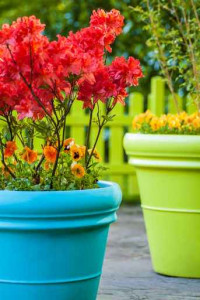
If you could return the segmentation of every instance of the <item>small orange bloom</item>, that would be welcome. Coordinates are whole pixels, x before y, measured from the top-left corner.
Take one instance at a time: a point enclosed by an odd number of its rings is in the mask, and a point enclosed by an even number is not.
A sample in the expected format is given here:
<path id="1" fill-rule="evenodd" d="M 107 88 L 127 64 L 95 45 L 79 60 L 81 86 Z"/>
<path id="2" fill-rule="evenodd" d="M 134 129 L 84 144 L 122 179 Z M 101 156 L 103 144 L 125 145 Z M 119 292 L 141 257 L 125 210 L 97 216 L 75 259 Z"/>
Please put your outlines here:
<path id="1" fill-rule="evenodd" d="M 8 141 L 7 140 L 5 149 L 4 154 L 5 158 L 7 158 L 13 155 L 16 150 L 17 150 L 17 146 L 15 141 Z"/>
<path id="2" fill-rule="evenodd" d="M 10 174 L 8 170 L 8 169 L 6 169 L 3 165 L 2 167 L 2 172 L 3 174 L 6 178 L 10 176 Z M 13 172 L 13 169 L 9 167 L 9 169 L 9 170 Z"/>
<path id="3" fill-rule="evenodd" d="M 82 157 L 84 157 L 86 152 L 86 146 L 81 146 L 79 147 L 82 153 Z"/>
<path id="4" fill-rule="evenodd" d="M 70 149 L 70 153 L 72 157 L 73 160 L 76 161 L 80 161 L 78 160 L 82 159 L 82 152 L 81 148 L 76 145 L 73 145 Z"/>
<path id="5" fill-rule="evenodd" d="M 73 175 L 79 178 L 82 178 L 85 174 L 85 170 L 83 166 L 79 164 L 75 164 L 71 167 L 71 171 Z"/>
<path id="6" fill-rule="evenodd" d="M 50 162 L 48 161 L 47 160 L 44 164 L 44 168 L 47 172 L 50 168 Z"/>
<path id="7" fill-rule="evenodd" d="M 55 149 L 53 146 L 45 146 L 43 150 L 44 155 L 47 161 L 53 163 L 55 162 L 57 153 L 56 147 Z"/>
<path id="8" fill-rule="evenodd" d="M 101 161 L 102 159 L 100 155 L 96 149 L 95 148 L 92 155 L 97 161 Z M 89 149 L 88 151 L 90 155 L 92 151 L 92 150 L 93 149 Z"/>
<path id="9" fill-rule="evenodd" d="M 65 153 L 69 153 L 70 152 L 70 148 L 74 143 L 74 139 L 73 138 L 69 138 L 65 140 L 64 143 L 63 148 L 64 146 L 64 151 Z"/>
<path id="10" fill-rule="evenodd" d="M 29 164 L 30 164 L 36 161 L 37 159 L 37 152 L 33 150 L 30 149 L 30 148 L 26 146 L 24 149 L 25 151 L 22 155 L 22 159 L 24 160 Z"/>

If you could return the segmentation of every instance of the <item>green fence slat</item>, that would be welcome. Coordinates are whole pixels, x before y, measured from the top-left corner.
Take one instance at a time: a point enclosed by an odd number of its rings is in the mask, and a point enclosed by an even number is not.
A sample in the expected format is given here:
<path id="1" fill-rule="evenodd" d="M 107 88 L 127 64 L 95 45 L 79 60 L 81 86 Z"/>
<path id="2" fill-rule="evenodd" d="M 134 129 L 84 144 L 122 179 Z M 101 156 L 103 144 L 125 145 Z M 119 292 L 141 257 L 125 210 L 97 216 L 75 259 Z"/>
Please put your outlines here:
<path id="1" fill-rule="evenodd" d="M 105 142 L 104 135 L 105 129 L 103 129 L 99 138 L 96 148 L 100 154 L 103 162 L 105 159 Z M 93 146 L 97 136 L 98 130 L 98 126 L 93 122 L 91 133 L 91 147 Z M 104 115 L 105 111 L 105 104 L 100 102 L 99 105 L 99 111 L 100 115 Z M 97 114 L 98 110 L 97 109 L 97 105 L 94 110 L 93 115 L 94 119 L 96 119 Z"/>
<path id="2" fill-rule="evenodd" d="M 135 93 L 131 93 L 129 97 L 129 113 L 128 113 L 130 120 L 128 128 L 128 132 L 132 132 L 133 130 L 132 126 L 132 122 L 135 116 L 141 113 L 143 113 L 144 109 L 144 96 L 141 94 L 143 93 L 133 92 Z M 125 195 L 126 193 L 126 198 L 127 200 L 131 200 L 131 198 L 138 198 L 139 196 L 139 191 L 136 174 L 135 169 L 131 164 L 130 168 L 131 167 L 130 173 L 126 175 L 124 184 L 126 188 Z"/>
<path id="3" fill-rule="evenodd" d="M 137 92 L 133 93 L 132 92 L 129 96 L 129 117 L 133 118 L 138 114 L 142 113 L 144 110 L 144 98 L 142 94 Z"/>
<path id="4" fill-rule="evenodd" d="M 111 167 L 114 166 L 119 167 L 119 170 L 121 170 L 119 166 L 124 164 L 124 152 L 122 145 L 123 145 L 124 129 L 121 125 L 120 127 L 117 121 L 116 123 L 115 120 L 113 121 L 115 125 L 110 129 L 109 150 L 109 163 Z M 117 182 L 121 187 L 123 192 L 125 192 L 124 189 L 124 176 L 119 172 L 119 174 L 117 175 L 111 175 L 110 177 L 111 181 Z M 124 114 L 124 108 L 121 104 L 117 104 L 112 113 L 123 118 Z"/>
<path id="5" fill-rule="evenodd" d="M 172 114 L 178 113 L 176 104 L 174 100 L 174 98 L 171 94 L 168 98 L 168 112 Z M 176 98 L 178 105 L 179 111 L 181 112 L 183 108 L 183 98 L 182 98 L 178 95 L 176 93 Z"/>
<path id="6" fill-rule="evenodd" d="M 186 112 L 187 110 L 188 114 L 191 114 L 197 111 L 197 108 L 193 101 L 193 100 L 189 95 L 186 99 Z"/>
<path id="7" fill-rule="evenodd" d="M 102 160 L 102 162 L 104 162 L 105 156 L 105 148 L 104 131 L 106 129 L 103 129 L 100 136 L 97 144 L 96 147 L 97 150 L 101 156 Z M 91 133 L 90 147 L 92 148 L 95 142 L 98 132 L 98 126 L 93 122 L 92 126 Z M 100 107 L 101 114 L 104 114 L 104 109 L 105 105 L 103 103 L 99 103 L 99 107 Z M 97 107 L 95 107 L 93 114 L 94 118 L 96 119 L 97 111 Z"/>
<path id="8" fill-rule="evenodd" d="M 157 76 L 155 77 L 153 77 L 151 81 L 151 93 L 149 97 L 148 98 L 148 109 L 150 109 L 152 113 L 157 114 L 155 115 L 159 116 L 164 113 L 165 109 L 165 82 L 162 77 Z"/>
<path id="9" fill-rule="evenodd" d="M 70 136 L 75 139 L 75 142 L 80 145 L 84 145 L 85 143 L 85 126 L 89 123 L 86 123 L 88 119 L 89 117 L 88 115 L 88 118 L 85 116 L 85 112 L 82 108 L 83 102 L 81 101 L 75 101 L 73 104 L 70 115 L 67 118 L 67 120 L 66 125 L 68 126 L 70 122 L 70 119 L 73 118 L 73 124 L 71 121 L 70 132 Z M 81 124 L 80 124 L 75 120 L 83 120 L 86 122 Z"/>

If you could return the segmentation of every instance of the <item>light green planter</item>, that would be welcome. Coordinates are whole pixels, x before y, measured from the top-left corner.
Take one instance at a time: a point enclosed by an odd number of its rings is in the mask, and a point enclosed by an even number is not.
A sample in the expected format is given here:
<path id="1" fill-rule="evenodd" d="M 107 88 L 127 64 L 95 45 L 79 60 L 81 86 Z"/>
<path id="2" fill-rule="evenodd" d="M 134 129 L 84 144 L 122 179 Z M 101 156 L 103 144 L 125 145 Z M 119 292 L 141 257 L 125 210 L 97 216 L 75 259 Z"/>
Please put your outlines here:
<path id="1" fill-rule="evenodd" d="M 129 163 L 135 166 L 138 180 L 144 217 L 152 260 L 153 267 L 156 272 L 167 275 L 174 276 L 200 278 L 200 136 L 167 135 L 133 134 L 126 134 L 124 141 L 124 146 L 129 158 Z"/>

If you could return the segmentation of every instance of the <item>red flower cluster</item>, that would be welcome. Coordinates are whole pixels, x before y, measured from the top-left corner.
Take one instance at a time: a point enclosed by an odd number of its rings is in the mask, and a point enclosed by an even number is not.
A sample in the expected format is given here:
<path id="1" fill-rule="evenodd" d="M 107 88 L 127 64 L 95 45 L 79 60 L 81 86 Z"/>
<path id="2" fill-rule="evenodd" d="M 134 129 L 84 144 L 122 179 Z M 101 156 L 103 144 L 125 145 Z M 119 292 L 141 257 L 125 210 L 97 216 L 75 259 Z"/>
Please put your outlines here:
<path id="1" fill-rule="evenodd" d="M 6 111 L 16 109 L 18 112 L 20 118 L 29 117 L 39 118 L 45 115 L 44 111 L 41 106 L 41 104 L 46 107 L 47 111 L 51 111 L 51 106 L 49 100 L 52 99 L 52 93 L 45 93 L 41 86 L 49 76 L 53 76 L 49 71 L 47 75 L 49 59 L 46 52 L 48 50 L 49 42 L 47 38 L 41 34 L 45 27 L 35 16 L 20 18 L 10 26 L 11 25 L 4 24 L 0 33 L 0 86 L 6 89 L 8 96 L 2 95 L 4 89 L 0 88 L 0 107 L 2 115 Z M 38 96 L 40 100 L 35 101 Z"/>
<path id="2" fill-rule="evenodd" d="M 93 12 L 92 17 L 91 15 L 90 25 L 95 28 L 101 28 L 104 34 L 104 41 L 105 47 L 107 51 L 111 52 L 112 50 L 110 46 L 114 41 L 117 35 L 118 36 L 122 31 L 122 30 L 124 18 L 117 9 L 113 9 L 108 13 L 101 9 L 98 10 Z"/>
<path id="3" fill-rule="evenodd" d="M 143 76 L 139 61 L 131 57 L 127 60 L 123 57 L 117 57 L 110 66 L 105 66 L 99 69 L 93 73 L 95 81 L 91 83 L 87 80 L 84 80 L 80 85 L 78 99 L 84 101 L 84 108 L 89 107 L 92 109 L 95 103 L 99 100 L 105 103 L 108 98 L 113 98 L 113 105 L 119 102 L 123 105 L 125 104 L 124 100 L 127 95 L 126 88 L 134 85 L 134 86 L 138 85 L 138 79 Z M 93 102 L 90 100 L 93 99 Z"/>
<path id="4" fill-rule="evenodd" d="M 90 26 L 75 33 L 70 32 L 68 37 L 64 37 L 59 35 L 57 40 L 52 42 L 42 33 L 45 27 L 35 16 L 19 18 L 12 25 L 4 24 L 0 32 L 0 114 L 5 114 L 11 110 L 17 110 L 19 118 L 30 117 L 35 119 L 42 118 L 47 114 L 51 114 L 53 109 L 52 102 L 55 97 L 61 101 L 70 94 L 71 90 L 75 87 L 78 92 L 78 99 L 84 102 L 83 108 L 88 107 L 92 109 L 95 103 L 99 100 L 105 103 L 109 98 L 113 98 L 113 106 L 118 102 L 123 103 L 126 96 L 126 88 L 132 85 L 137 85 L 142 73 L 139 61 L 131 57 L 127 60 L 122 57 L 116 58 L 110 66 L 106 66 L 104 62 L 105 51 L 111 52 L 111 45 L 117 36 L 121 33 L 124 19 L 117 10 L 114 9 L 107 13 L 103 10 L 94 11 L 91 17 Z"/>

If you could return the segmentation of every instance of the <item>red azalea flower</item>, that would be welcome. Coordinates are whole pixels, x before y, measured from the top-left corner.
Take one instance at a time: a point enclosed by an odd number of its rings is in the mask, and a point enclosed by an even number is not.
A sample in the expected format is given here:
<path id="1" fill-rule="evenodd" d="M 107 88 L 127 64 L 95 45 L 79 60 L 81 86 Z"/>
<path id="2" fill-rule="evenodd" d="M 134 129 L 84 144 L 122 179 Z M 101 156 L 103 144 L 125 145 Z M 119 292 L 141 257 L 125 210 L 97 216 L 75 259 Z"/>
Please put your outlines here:
<path id="1" fill-rule="evenodd" d="M 99 69 L 94 73 L 94 82 L 89 82 L 87 79 L 83 81 L 81 81 L 79 87 L 78 100 L 84 101 L 84 105 L 83 106 L 84 108 L 88 107 L 92 109 L 93 109 L 94 104 L 99 100 L 105 103 L 108 98 L 112 97 L 115 91 L 115 86 L 111 80 L 107 69 L 106 67 L 103 67 Z"/>
<path id="2" fill-rule="evenodd" d="M 127 61 L 124 57 L 116 57 L 112 63 L 109 67 L 109 73 L 112 78 L 113 78 L 113 82 L 117 84 L 117 86 L 127 87 L 130 86 L 134 85 L 134 86 L 138 85 L 138 79 L 142 77 L 143 77 L 143 75 L 140 64 L 139 60 L 132 58 L 134 57 L 129 57 Z"/>
<path id="3" fill-rule="evenodd" d="M 114 41 L 116 37 L 117 36 L 122 32 L 122 28 L 124 24 L 124 18 L 117 9 L 113 9 L 109 12 L 106 12 L 102 9 L 98 9 L 97 11 L 93 11 L 93 13 L 90 20 L 90 25 L 93 27 L 101 28 L 103 30 L 104 34 L 104 39 L 105 47 L 108 52 L 111 52 L 112 50 L 110 46 Z"/>

